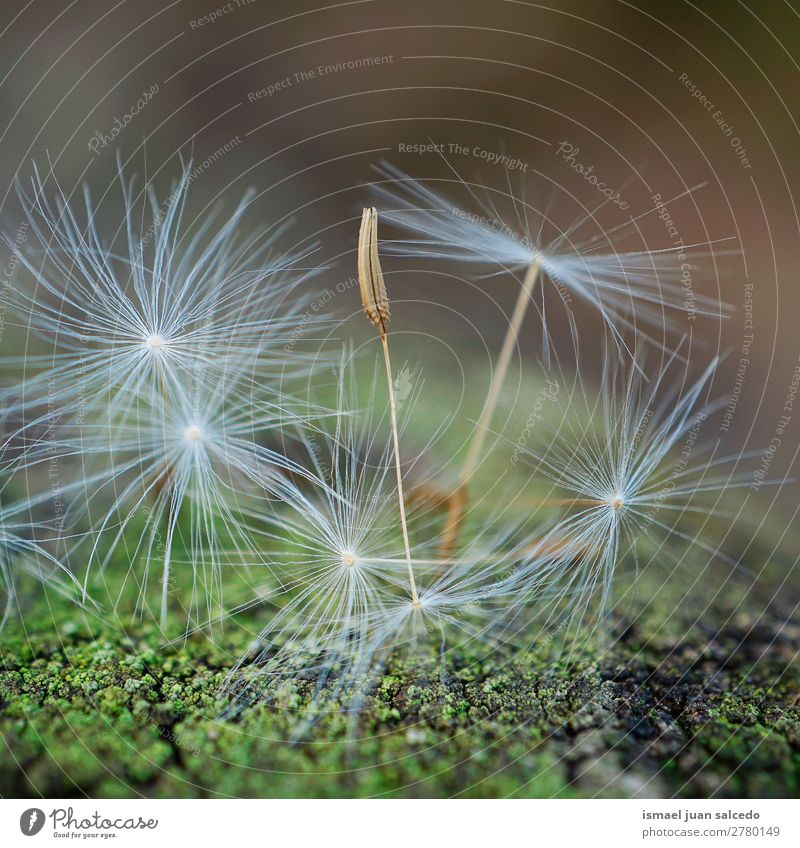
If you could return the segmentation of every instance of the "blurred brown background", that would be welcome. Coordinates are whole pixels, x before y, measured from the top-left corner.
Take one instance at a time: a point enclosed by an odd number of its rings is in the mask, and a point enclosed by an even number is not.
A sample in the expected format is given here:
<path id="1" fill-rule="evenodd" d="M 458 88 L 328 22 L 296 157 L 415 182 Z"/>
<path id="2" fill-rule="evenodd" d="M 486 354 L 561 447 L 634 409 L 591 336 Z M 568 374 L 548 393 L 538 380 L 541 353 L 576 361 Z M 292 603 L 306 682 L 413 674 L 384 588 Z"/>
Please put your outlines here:
<path id="1" fill-rule="evenodd" d="M 596 190 L 569 167 L 555 152 L 563 140 L 580 149 L 578 159 L 622 191 L 630 209 L 603 208 L 586 236 L 639 217 L 635 246 L 670 247 L 664 224 L 651 214 L 653 193 L 670 199 L 703 182 L 706 186 L 669 206 L 685 242 L 721 241 L 714 250 L 741 250 L 743 255 L 719 255 L 696 289 L 740 307 L 728 321 L 699 320 L 692 327 L 691 358 L 698 368 L 717 352 L 732 351 L 715 379 L 714 395 L 733 393 L 743 338 L 745 285 L 753 283 L 754 342 L 730 432 L 718 434 L 734 450 L 762 448 L 772 441 L 800 350 L 798 316 L 798 126 L 800 78 L 800 4 L 793 2 L 554 2 L 543 4 L 513 0 L 361 0 L 339 3 L 251 0 L 72 2 L 5 0 L 0 11 L 0 177 L 3 229 L 12 241 L 21 219 L 12 181 L 30 174 L 32 161 L 52 170 L 68 195 L 85 180 L 99 199 L 114 184 L 118 149 L 129 173 L 148 174 L 164 192 L 179 171 L 178 155 L 191 156 L 198 169 L 192 192 L 197 211 L 220 196 L 232 204 L 249 185 L 257 189 L 253 225 L 271 227 L 291 216 L 297 220 L 285 245 L 321 242 L 319 260 L 337 263 L 318 283 L 328 288 L 352 275 L 355 220 L 375 164 L 386 158 L 417 177 L 448 176 L 448 164 L 440 155 L 401 152 L 401 144 L 460 144 L 469 152 L 446 157 L 465 179 L 519 194 L 565 228 L 598 202 Z M 440 345 L 440 376 L 465 385 L 463 361 L 481 368 L 501 337 L 516 285 L 506 278 L 464 283 L 462 267 L 386 260 L 396 305 L 396 327 Z M 779 478 L 792 471 L 800 432 L 800 406 L 769 470 Z M 522 347 L 534 368 L 542 345 L 537 322 L 529 319 Z M 510 154 L 523 162 L 513 173 L 479 157 L 473 150 Z M 591 350 L 599 326 L 586 316 L 586 346 Z M 4 335 L 3 353 L 19 353 L 13 333 Z M 115 206 L 100 204 L 114 230 Z M 358 303 L 336 304 L 344 313 L 357 311 Z M 367 58 L 380 59 L 355 68 L 346 63 Z M 782 500 L 789 519 L 795 504 Z"/>

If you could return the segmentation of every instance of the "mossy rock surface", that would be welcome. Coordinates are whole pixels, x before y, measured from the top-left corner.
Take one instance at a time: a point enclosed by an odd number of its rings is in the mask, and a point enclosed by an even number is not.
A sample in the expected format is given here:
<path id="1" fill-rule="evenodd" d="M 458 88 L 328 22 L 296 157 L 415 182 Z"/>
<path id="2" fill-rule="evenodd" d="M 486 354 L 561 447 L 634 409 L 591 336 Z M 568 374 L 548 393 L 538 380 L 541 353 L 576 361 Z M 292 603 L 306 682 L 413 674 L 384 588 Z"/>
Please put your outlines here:
<path id="1" fill-rule="evenodd" d="M 559 660 L 532 652 L 503 663 L 452 651 L 442 672 L 395 660 L 370 691 L 356 717 L 344 709 L 325 709 L 298 739 L 297 715 L 306 712 L 315 690 L 313 680 L 286 681 L 273 690 L 271 700 L 231 715 L 218 691 L 234 656 L 247 646 L 230 635 L 213 645 L 199 638 L 165 649 L 157 632 L 143 625 L 125 633 L 74 619 L 55 630 L 11 628 L 1 636 L 0 727 L 7 751 L 0 760 L 0 792 L 3 796 L 190 797 L 620 797 L 797 796 L 800 783 L 800 674 L 795 659 L 800 629 L 770 611 L 754 616 L 741 612 L 721 625 L 673 635 L 662 629 L 643 637 L 648 619 L 616 623 L 615 637 L 604 650 L 575 652 Z"/>

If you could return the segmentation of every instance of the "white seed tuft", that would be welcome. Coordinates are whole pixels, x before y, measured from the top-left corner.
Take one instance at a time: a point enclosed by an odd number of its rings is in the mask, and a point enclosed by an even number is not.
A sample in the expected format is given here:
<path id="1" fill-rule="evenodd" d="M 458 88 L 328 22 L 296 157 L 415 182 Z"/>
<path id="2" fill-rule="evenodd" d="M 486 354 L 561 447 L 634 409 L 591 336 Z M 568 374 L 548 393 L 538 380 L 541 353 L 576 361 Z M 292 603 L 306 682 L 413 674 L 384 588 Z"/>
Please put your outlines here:
<path id="1" fill-rule="evenodd" d="M 202 439 L 203 435 L 202 429 L 197 424 L 191 424 L 184 430 L 184 437 L 187 442 L 194 443 L 198 442 Z"/>

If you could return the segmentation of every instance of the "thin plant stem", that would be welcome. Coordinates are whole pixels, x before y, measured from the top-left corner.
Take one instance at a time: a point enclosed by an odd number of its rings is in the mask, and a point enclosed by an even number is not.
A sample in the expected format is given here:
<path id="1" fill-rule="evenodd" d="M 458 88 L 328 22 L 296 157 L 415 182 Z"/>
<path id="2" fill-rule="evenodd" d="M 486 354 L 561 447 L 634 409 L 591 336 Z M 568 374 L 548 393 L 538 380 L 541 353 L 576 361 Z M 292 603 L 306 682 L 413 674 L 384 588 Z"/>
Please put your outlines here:
<path id="1" fill-rule="evenodd" d="M 162 591 L 160 617 L 160 626 L 163 631 L 166 627 L 168 609 L 169 581 L 171 566 L 169 553 L 166 552 L 162 577 Z M 163 364 L 159 361 L 157 365 L 158 375 L 158 385 L 161 391 L 165 415 L 169 409 L 169 398 Z M 172 468 L 167 460 L 164 472 L 163 484 L 156 483 L 155 489 L 156 497 L 160 497 L 164 489 L 170 490 L 172 483 Z M 167 504 L 166 515 L 168 528 L 171 527 L 173 505 L 170 491 L 170 497 Z"/>
<path id="2" fill-rule="evenodd" d="M 408 532 L 400 457 L 397 418 L 393 378 L 387 336 L 384 326 L 381 326 L 381 340 L 388 385 L 391 424 L 400 515 L 412 600 L 415 605 L 420 604 L 413 569 Z"/>
<path id="3" fill-rule="evenodd" d="M 518 335 L 537 283 L 540 277 L 541 263 L 537 257 L 528 267 L 505 336 L 493 375 L 489 391 L 469 447 L 461 472 L 457 489 L 451 497 L 444 525 L 441 548 L 442 557 L 448 557 L 452 553 L 462 524 L 467 503 L 468 487 L 480 461 L 491 422 L 499 400 Z"/>

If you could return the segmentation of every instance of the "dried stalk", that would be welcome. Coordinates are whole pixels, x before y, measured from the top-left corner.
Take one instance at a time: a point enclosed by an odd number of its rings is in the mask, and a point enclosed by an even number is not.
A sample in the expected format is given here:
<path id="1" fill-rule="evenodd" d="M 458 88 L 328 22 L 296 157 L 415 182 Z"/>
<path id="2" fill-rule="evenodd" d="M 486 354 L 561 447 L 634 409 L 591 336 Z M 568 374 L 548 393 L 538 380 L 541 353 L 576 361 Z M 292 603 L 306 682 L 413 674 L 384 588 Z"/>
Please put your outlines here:
<path id="1" fill-rule="evenodd" d="M 358 256 L 358 275 L 363 307 L 368 318 L 379 330 L 382 346 L 388 386 L 389 402 L 399 506 L 402 530 L 412 601 L 415 606 L 419 606 L 419 598 L 415 580 L 410 549 L 400 457 L 395 395 L 387 334 L 387 324 L 390 318 L 389 302 L 380 265 L 377 247 L 377 210 L 373 207 L 364 209 L 359 233 Z"/>
<path id="2" fill-rule="evenodd" d="M 517 338 L 535 287 L 539 279 L 541 267 L 538 257 L 528 266 L 503 343 L 492 378 L 491 385 L 462 469 L 457 488 L 449 500 L 449 505 L 444 524 L 440 553 L 443 558 L 450 557 L 454 549 L 466 509 L 469 483 L 481 459 L 486 437 L 502 390 Z"/>

